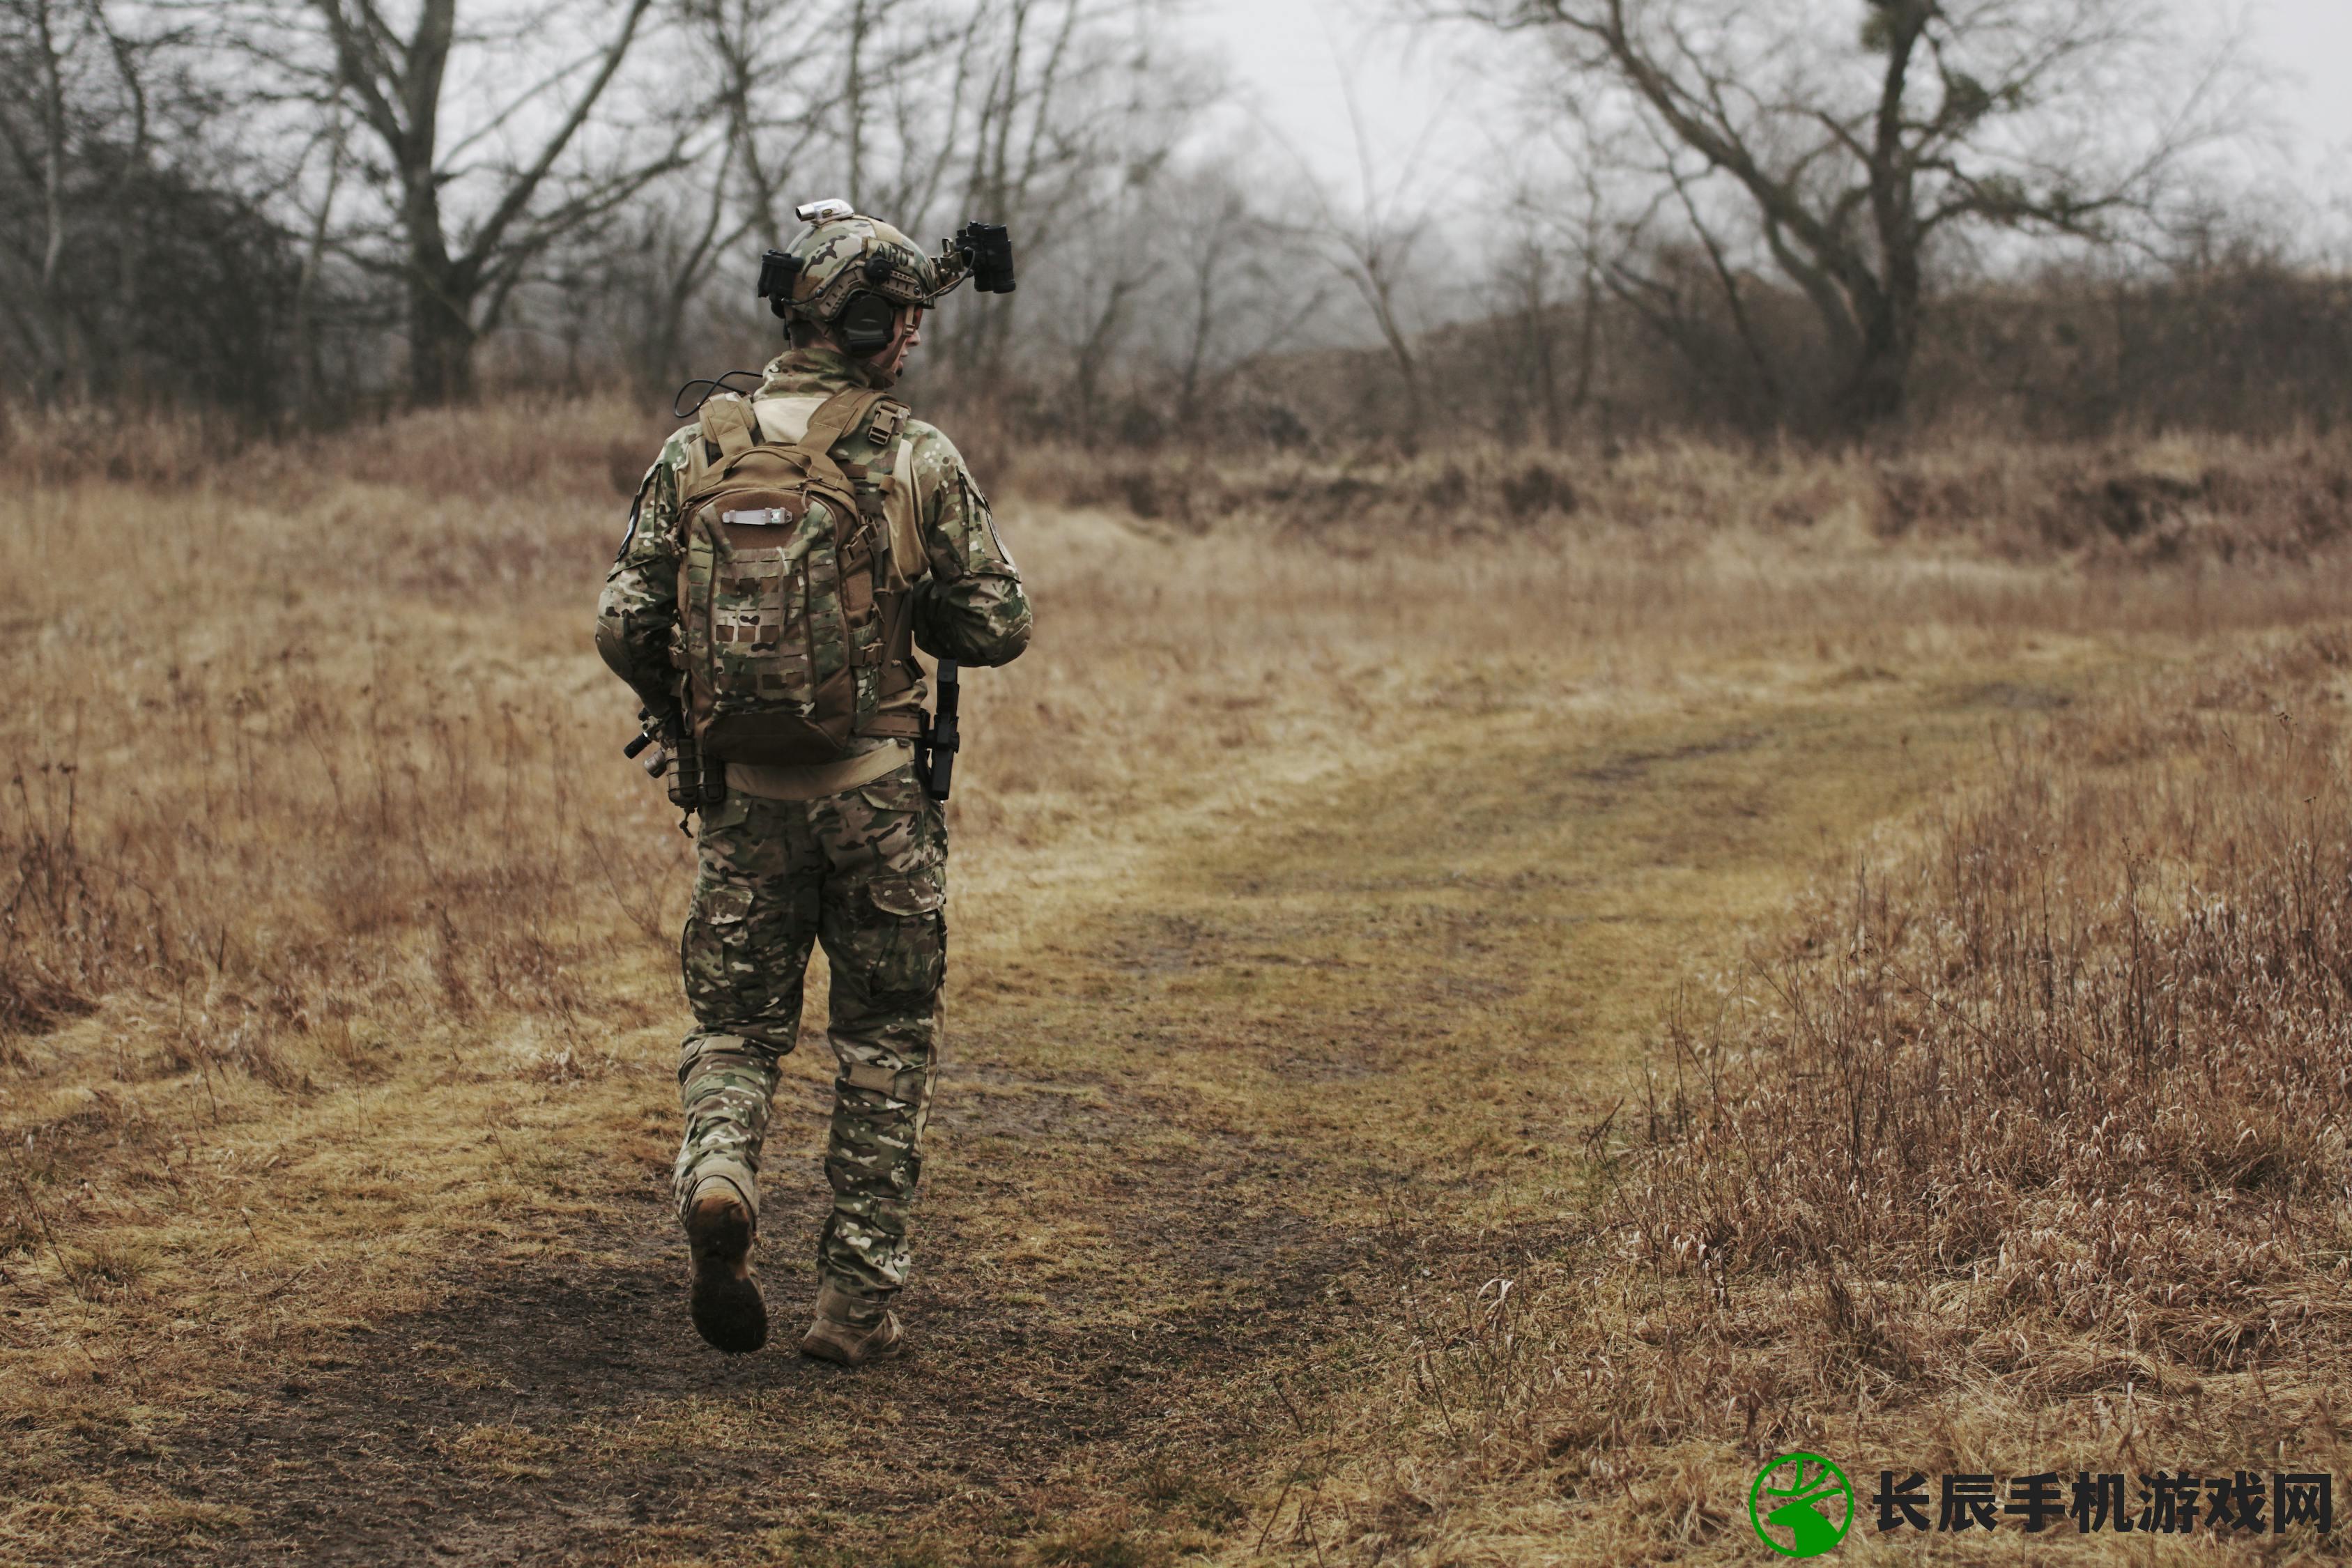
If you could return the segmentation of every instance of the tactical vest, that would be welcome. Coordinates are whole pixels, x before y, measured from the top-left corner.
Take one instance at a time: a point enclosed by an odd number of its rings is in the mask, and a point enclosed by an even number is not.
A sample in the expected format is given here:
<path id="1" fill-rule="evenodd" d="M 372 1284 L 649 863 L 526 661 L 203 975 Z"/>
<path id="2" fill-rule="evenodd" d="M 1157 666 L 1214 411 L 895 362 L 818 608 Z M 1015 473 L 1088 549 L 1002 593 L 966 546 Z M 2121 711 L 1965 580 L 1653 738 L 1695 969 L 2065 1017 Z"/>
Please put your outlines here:
<path id="1" fill-rule="evenodd" d="M 758 404 L 726 393 L 707 401 L 677 507 L 680 627 L 675 656 L 686 677 L 687 715 L 707 759 L 764 765 L 820 765 L 849 755 L 858 737 L 913 739 L 921 721 L 913 707 L 879 710 L 919 679 L 911 658 L 911 586 L 927 562 L 889 563 L 885 487 L 910 478 L 831 453 L 847 437 L 886 461 L 908 411 L 878 391 L 848 389 L 821 403 L 795 443 L 761 431 Z M 772 423 L 789 426 L 791 410 L 783 399 L 765 402 Z"/>

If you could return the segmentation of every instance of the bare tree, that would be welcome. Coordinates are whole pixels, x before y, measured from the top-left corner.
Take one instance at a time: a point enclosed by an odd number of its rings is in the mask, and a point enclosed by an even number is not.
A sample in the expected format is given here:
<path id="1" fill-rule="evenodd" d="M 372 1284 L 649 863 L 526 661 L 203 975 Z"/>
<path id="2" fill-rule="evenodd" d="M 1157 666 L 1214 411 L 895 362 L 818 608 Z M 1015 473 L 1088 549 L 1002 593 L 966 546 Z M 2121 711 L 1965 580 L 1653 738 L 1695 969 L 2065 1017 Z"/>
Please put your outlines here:
<path id="1" fill-rule="evenodd" d="M 305 162 L 314 153 L 325 165 L 315 200 L 305 214 L 306 236 L 301 268 L 296 290 L 293 326 L 297 405 L 308 408 L 315 404 L 321 378 L 319 308 L 329 263 L 335 212 L 348 166 L 349 113 L 341 94 L 329 98 L 324 122 L 305 153 Z"/>
<path id="2" fill-rule="evenodd" d="M 1524 401 L 1517 394 L 1529 389 L 1543 440 L 1556 447 L 1562 438 L 1568 409 L 1578 395 L 1562 386 L 1566 307 L 1560 292 L 1564 258 L 1531 226 L 1522 225 L 1493 265 L 1497 301 L 1505 305 L 1487 323 L 1494 362 L 1516 373 L 1505 395 L 1515 407 Z M 1515 416 L 1501 423 L 1516 434 L 1522 421 Z"/>
<path id="3" fill-rule="evenodd" d="M 444 96 L 454 60 L 463 50 L 501 47 L 521 53 L 522 40 L 558 26 L 586 31 L 577 17 L 534 10 L 495 36 L 460 31 L 457 0 L 422 0 L 404 26 L 376 0 L 307 0 L 324 30 L 331 60 L 320 71 L 323 93 L 347 95 L 384 156 L 405 295 L 411 396 L 428 405 L 471 394 L 473 346 L 541 256 L 563 238 L 614 210 L 678 158 L 674 145 L 644 158 L 617 157 L 600 168 L 560 172 L 642 33 L 653 0 L 610 0 L 601 40 L 523 80 L 499 83 L 476 128 L 454 138 L 445 134 Z M 447 193 L 462 181 L 477 193 L 475 208 L 452 215 Z"/>
<path id="4" fill-rule="evenodd" d="M 226 279 L 209 332 L 252 362 L 248 384 L 309 404 L 332 395 L 331 366 L 357 384 L 404 341 L 407 391 L 420 404 L 467 396 L 480 341 L 504 326 L 526 330 L 558 351 L 552 359 L 519 343 L 513 364 L 560 367 L 582 380 L 623 362 L 647 378 L 774 327 L 749 302 L 750 237 L 781 239 L 794 202 L 843 192 L 925 241 L 971 216 L 1013 224 L 1024 261 L 1019 300 L 967 296 L 939 323 L 947 362 L 980 378 L 1034 372 L 1095 402 L 1157 334 L 1169 246 L 1143 222 L 1211 80 L 1169 47 L 1150 0 L 0 0 L 0 70 L 31 90 L 0 101 L 0 360 L 28 386 L 121 359 L 116 339 L 95 337 L 93 279 L 105 279 L 107 325 L 162 319 L 129 252 L 89 265 L 126 220 L 108 208 L 148 209 L 219 241 L 206 268 Z M 149 35 L 125 39 L 121 16 L 180 26 L 191 37 L 165 92 L 151 80 Z M 1013 337 L 1011 310 L 1038 310 L 1041 331 Z M 188 112 L 148 114 L 191 83 Z M 185 335 L 187 305 L 175 292 L 173 331 Z M 1224 357 L 1205 342 L 1192 374 Z"/>
<path id="5" fill-rule="evenodd" d="M 805 109 L 785 113 L 780 125 L 769 108 L 775 99 L 792 95 L 808 52 L 794 46 L 795 37 L 809 32 L 806 0 L 684 0 L 682 9 L 690 27 L 691 60 L 706 70 L 712 81 L 716 111 L 721 120 L 723 149 L 707 186 L 710 213 L 724 212 L 731 195 L 740 190 L 743 221 L 770 237 L 779 233 L 778 205 L 796 164 L 795 153 L 807 143 L 811 116 Z M 788 138 L 788 149 L 779 161 L 774 143 L 780 133 Z"/>
<path id="6" fill-rule="evenodd" d="M 122 0 L 0 0 L 0 77 L 14 91 L 0 94 L 0 377 L 44 399 L 110 393 L 228 404 L 249 415 L 267 415 L 278 388 L 295 266 L 291 238 L 268 208 L 270 169 L 221 130 L 227 95 L 190 68 L 194 50 L 184 17 Z"/>
<path id="7" fill-rule="evenodd" d="M 1804 0 L 1471 0 L 1460 7 L 1441 3 L 1424 8 L 1549 41 L 1570 98 L 1612 92 L 1687 159 L 1674 177 L 1714 261 L 1731 278 L 1707 205 L 1727 191 L 1746 208 L 1764 251 L 1809 301 L 1843 369 L 1833 403 L 1842 424 L 1858 429 L 1902 414 L 1918 342 L 1933 247 L 1972 229 L 2113 238 L 2131 216 L 2152 210 L 2188 153 L 2222 131 L 2229 113 L 2227 53 L 2170 93 L 2160 92 L 2167 13 L 2160 0 L 1861 0 L 1857 14 Z"/>
<path id="8" fill-rule="evenodd" d="M 1190 430 L 1197 421 L 1204 383 L 1221 329 L 1227 326 L 1235 311 L 1231 296 L 1235 284 L 1250 281 L 1257 267 L 1252 242 L 1260 232 L 1258 217 L 1249 210 L 1246 194 L 1236 183 L 1198 177 L 1187 184 L 1173 236 L 1182 269 L 1181 309 L 1181 338 L 1174 353 L 1177 380 L 1176 416 L 1179 426 Z"/>
<path id="9" fill-rule="evenodd" d="M 1710 390 L 1710 402 L 1748 429 L 1786 428 L 1790 416 L 1790 367 L 1759 329 L 1753 296 L 1768 292 L 1736 259 L 1722 226 L 1704 209 L 1695 188 L 1705 175 L 1691 169 L 1680 146 L 1659 141 L 1655 162 L 1639 164 L 1639 171 L 1656 188 L 1640 213 L 1620 226 L 1616 246 L 1597 273 L 1609 293 L 1673 351 Z"/>
<path id="10" fill-rule="evenodd" d="M 1077 228 L 1118 210 L 1124 189 L 1154 182 L 1213 86 L 1194 61 L 1171 47 L 1150 0 L 979 0 L 974 23 L 984 24 L 958 69 L 968 73 L 969 131 L 956 133 L 961 188 L 941 187 L 959 212 L 1013 225 L 1025 255 L 1044 261 Z M 948 356 L 962 374 L 999 374 L 1011 358 L 1013 322 L 1020 296 L 968 300 L 950 322 Z"/>
<path id="11" fill-rule="evenodd" d="M 952 151 L 913 122 L 908 105 L 937 96 L 942 62 L 957 30 L 955 18 L 927 0 L 853 0 L 846 16 L 819 0 L 685 0 L 701 57 L 710 63 L 747 223 L 772 240 L 781 237 L 794 181 L 814 173 L 838 179 L 836 190 L 859 209 L 893 216 L 903 213 L 910 182 L 936 181 Z M 958 118 L 950 89 L 944 124 Z"/>
<path id="12" fill-rule="evenodd" d="M 648 383 L 673 377 L 686 362 L 688 316 L 697 301 L 709 300 L 713 279 L 727 271 L 719 260 L 752 235 L 772 243 L 781 237 L 793 181 L 843 95 L 829 79 L 840 61 L 821 45 L 830 35 L 817 25 L 816 0 L 681 0 L 688 51 L 679 68 L 704 78 L 708 99 L 686 103 L 682 118 L 713 122 L 715 134 L 674 181 L 665 181 L 615 231 L 620 249 L 607 259 L 606 285 L 625 302 L 617 326 L 635 375 Z"/>
<path id="13" fill-rule="evenodd" d="M 596 289 L 622 307 L 611 323 L 635 380 L 649 387 L 678 377 L 688 360 L 688 320 L 698 300 L 709 300 L 719 257 L 733 247 L 760 221 L 760 205 L 737 205 L 730 200 L 742 145 L 730 136 L 713 150 L 701 188 L 682 184 L 675 201 L 656 201 L 632 210 L 615 226 L 604 247 L 605 265 Z"/>
<path id="14" fill-rule="evenodd" d="M 1415 197 L 1418 167 L 1435 126 L 1424 127 L 1419 142 L 1399 169 L 1385 178 L 1349 71 L 1340 78 L 1353 140 L 1357 179 L 1353 196 L 1339 196 L 1292 151 L 1312 212 L 1305 231 L 1315 240 L 1328 265 L 1358 295 L 1399 374 L 1403 387 L 1407 427 L 1419 427 L 1423 403 L 1422 368 L 1414 344 L 1419 332 L 1407 315 L 1414 258 L 1431 237 L 1432 215 Z"/>
<path id="15" fill-rule="evenodd" d="M 18 189 L 32 197 L 10 237 L 25 288 L 5 301 L 10 324 L 46 379 L 58 379 L 87 369 L 83 311 L 67 287 L 68 247 L 77 216 L 121 199 L 128 182 L 147 163 L 152 121 L 144 76 L 154 42 L 126 37 L 101 0 L 5 0 L 0 6 L 0 58 L 24 93 L 11 110 L 0 111 L 0 147 L 5 148 Z M 106 155 L 91 155 L 102 142 Z"/>
<path id="16" fill-rule="evenodd" d="M 1319 258 L 1287 225 L 1253 205 L 1250 183 L 1239 175 L 1240 155 L 1234 153 L 1169 180 L 1159 206 L 1155 241 L 1171 262 L 1167 296 L 1155 314 L 1164 324 L 1159 346 L 1173 384 L 1174 416 L 1180 430 L 1195 431 L 1210 405 L 1244 364 L 1297 345 L 1329 300 L 1332 288 L 1320 279 Z"/>
<path id="17" fill-rule="evenodd" d="M 1328 261 L 1360 299 L 1402 381 L 1408 424 L 1418 426 L 1422 410 L 1422 374 L 1415 342 L 1417 332 L 1406 318 L 1407 288 L 1412 258 L 1430 233 L 1427 214 L 1389 209 L 1368 204 L 1351 210 L 1321 203 L 1318 232 L 1325 243 Z"/>

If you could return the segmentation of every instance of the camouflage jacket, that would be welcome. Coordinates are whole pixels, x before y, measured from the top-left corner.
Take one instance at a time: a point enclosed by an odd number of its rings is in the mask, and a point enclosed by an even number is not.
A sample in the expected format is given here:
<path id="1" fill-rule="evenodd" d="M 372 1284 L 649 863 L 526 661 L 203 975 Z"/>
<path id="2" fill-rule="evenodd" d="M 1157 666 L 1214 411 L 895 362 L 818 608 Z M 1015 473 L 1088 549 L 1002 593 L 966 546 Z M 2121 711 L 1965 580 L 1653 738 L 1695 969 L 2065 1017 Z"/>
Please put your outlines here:
<path id="1" fill-rule="evenodd" d="M 1031 638 L 1032 613 L 1017 568 L 1000 540 L 988 504 L 950 439 L 926 421 L 909 419 L 887 460 L 909 470 L 894 476 L 908 496 L 928 561 L 905 564 L 906 576 L 917 579 L 912 596 L 914 642 L 926 653 L 976 666 L 999 666 L 1021 655 Z M 639 486 L 622 547 L 601 595 L 598 621 L 599 650 L 644 700 L 657 708 L 671 702 L 676 672 L 670 651 L 677 617 L 677 500 L 698 423 L 675 432 Z M 832 394 L 873 384 L 860 366 L 827 349 L 795 349 L 770 363 L 755 398 Z M 849 457 L 846 442 L 833 448 L 837 459 Z M 869 469 L 886 467 L 861 449 Z"/>

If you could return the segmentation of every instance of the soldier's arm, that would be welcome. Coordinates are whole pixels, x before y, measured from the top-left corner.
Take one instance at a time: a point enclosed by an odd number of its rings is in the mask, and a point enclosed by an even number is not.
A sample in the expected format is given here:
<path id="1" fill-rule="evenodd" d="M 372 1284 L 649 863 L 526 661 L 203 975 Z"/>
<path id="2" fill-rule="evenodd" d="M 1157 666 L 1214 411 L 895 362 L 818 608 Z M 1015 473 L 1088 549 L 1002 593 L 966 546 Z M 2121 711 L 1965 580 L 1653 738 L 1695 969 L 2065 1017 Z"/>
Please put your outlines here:
<path id="1" fill-rule="evenodd" d="M 632 507 L 629 530 L 600 595 L 595 643 L 606 664 L 636 691 L 641 700 L 657 710 L 671 701 L 676 671 L 669 652 L 677 617 L 676 521 L 680 476 L 687 468 L 692 427 L 674 435 L 643 480 Z"/>
<path id="2" fill-rule="evenodd" d="M 987 503 L 953 444 L 936 428 L 918 422 L 910 425 L 913 490 L 929 569 L 912 594 L 916 643 L 927 653 L 976 666 L 997 666 L 1015 658 L 1027 647 L 1032 629 L 1032 610 L 1018 571 L 1000 538 Z"/>

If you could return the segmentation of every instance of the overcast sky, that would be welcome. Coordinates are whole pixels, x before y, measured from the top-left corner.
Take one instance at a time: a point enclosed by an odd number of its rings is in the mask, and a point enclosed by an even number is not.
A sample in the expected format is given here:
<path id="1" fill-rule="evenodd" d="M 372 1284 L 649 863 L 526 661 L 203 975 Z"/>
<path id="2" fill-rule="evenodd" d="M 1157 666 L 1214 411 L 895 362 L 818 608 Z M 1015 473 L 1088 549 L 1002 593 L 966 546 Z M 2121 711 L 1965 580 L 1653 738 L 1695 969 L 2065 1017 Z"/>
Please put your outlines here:
<path id="1" fill-rule="evenodd" d="M 1426 179 L 1489 157 L 1495 138 L 1509 132 L 1508 106 L 1482 107 L 1475 79 L 1466 81 L 1441 47 L 1395 27 L 1370 25 L 1364 18 L 1379 9 L 1364 0 L 1196 0 L 1186 32 L 1205 47 L 1221 50 L 1249 90 L 1265 124 L 1328 175 L 1351 174 L 1354 155 L 1341 78 L 1349 68 L 1374 140 L 1392 167 L 1423 142 Z M 2333 192 L 2352 189 L 2352 0 L 2259 0 L 2251 7 L 2255 47 L 2281 75 L 2282 87 L 2275 109 L 2300 169 Z"/>

